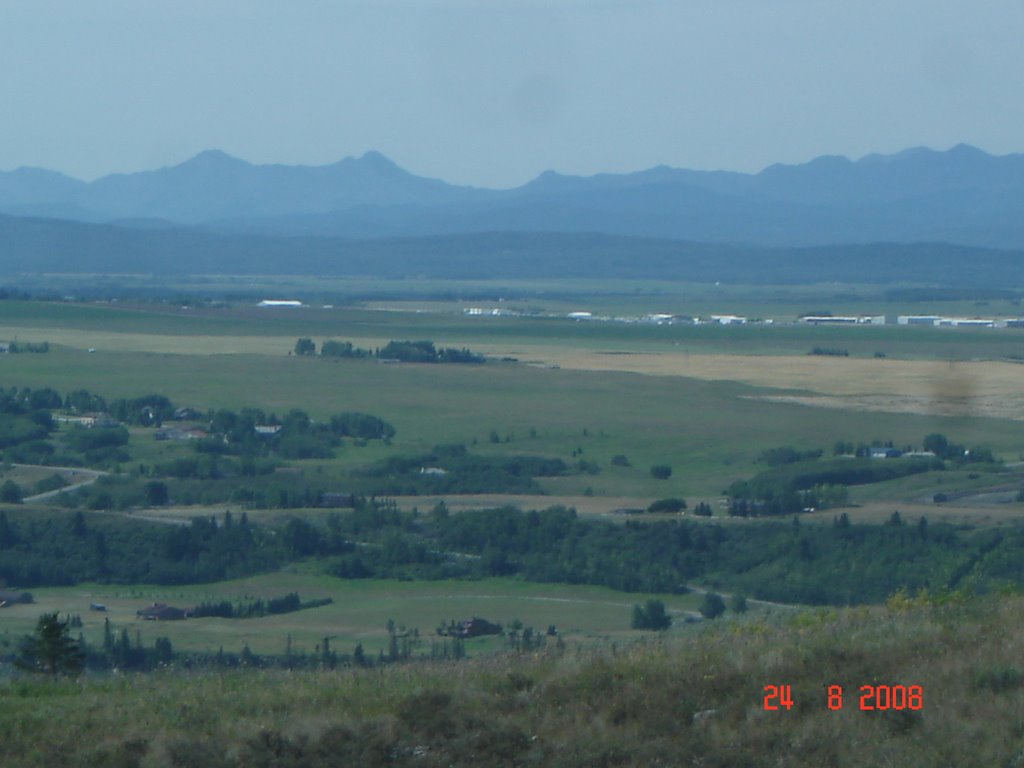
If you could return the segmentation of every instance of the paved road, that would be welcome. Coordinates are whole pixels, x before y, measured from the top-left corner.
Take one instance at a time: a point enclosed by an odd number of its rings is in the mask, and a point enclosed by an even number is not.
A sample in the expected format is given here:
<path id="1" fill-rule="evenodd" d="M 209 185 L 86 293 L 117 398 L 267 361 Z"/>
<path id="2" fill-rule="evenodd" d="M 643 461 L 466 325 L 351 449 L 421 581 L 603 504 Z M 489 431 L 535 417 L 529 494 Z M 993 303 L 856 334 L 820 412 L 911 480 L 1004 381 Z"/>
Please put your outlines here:
<path id="1" fill-rule="evenodd" d="M 71 484 L 61 488 L 23 498 L 23 503 L 33 503 L 44 501 L 57 495 L 62 492 L 68 491 L 94 483 L 98 478 L 110 474 L 104 471 L 74 467 L 67 467 L 36 465 L 14 464 L 15 467 L 22 468 L 51 470 L 55 473 L 60 472 L 70 476 Z"/>

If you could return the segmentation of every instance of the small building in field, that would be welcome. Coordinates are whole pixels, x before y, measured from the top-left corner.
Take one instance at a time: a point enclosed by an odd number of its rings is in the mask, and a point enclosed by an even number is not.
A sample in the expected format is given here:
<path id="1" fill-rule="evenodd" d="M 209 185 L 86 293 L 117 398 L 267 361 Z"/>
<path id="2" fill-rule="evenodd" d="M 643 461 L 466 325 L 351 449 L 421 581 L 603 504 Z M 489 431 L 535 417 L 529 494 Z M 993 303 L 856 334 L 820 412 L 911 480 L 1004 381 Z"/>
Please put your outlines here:
<path id="1" fill-rule="evenodd" d="M 473 617 L 457 623 L 449 628 L 448 635 L 465 639 L 479 636 L 500 634 L 502 631 L 502 627 L 479 617 Z"/>
<path id="2" fill-rule="evenodd" d="M 0 590 L 0 608 L 6 607 L 17 604 L 30 604 L 34 602 L 32 595 L 27 592 L 20 592 L 5 590 Z"/>
<path id="3" fill-rule="evenodd" d="M 185 610 L 160 603 L 155 603 L 151 606 L 138 610 L 136 614 L 138 618 L 145 620 L 161 621 L 184 620 L 188 615 Z"/>
<path id="4" fill-rule="evenodd" d="M 900 458 L 904 453 L 898 449 L 890 447 L 874 448 L 871 453 L 871 458 L 876 459 Z"/>

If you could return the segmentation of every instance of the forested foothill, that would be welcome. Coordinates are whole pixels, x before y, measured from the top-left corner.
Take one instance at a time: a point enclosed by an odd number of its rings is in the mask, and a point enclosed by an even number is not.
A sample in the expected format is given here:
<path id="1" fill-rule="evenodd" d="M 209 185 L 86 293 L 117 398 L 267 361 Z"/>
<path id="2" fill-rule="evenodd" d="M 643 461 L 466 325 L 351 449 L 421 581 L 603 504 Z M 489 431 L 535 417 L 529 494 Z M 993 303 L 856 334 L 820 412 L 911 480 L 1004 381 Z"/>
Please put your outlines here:
<path id="1" fill-rule="evenodd" d="M 321 571 L 344 578 L 457 579 L 509 576 L 536 582 L 602 585 L 629 592 L 680 593 L 696 582 L 774 602 L 839 605 L 881 602 L 898 589 L 942 592 L 965 589 L 980 591 L 1024 583 L 1024 569 L 1015 554 L 1024 543 L 1024 526 L 970 532 L 923 518 L 903 520 L 896 512 L 887 525 L 852 525 L 845 514 L 837 515 L 831 525 L 768 522 L 731 525 L 691 520 L 616 523 L 582 517 L 563 507 L 527 512 L 509 508 L 452 514 L 441 504 L 428 513 L 402 512 L 389 503 L 361 500 L 352 512 L 329 512 L 318 525 L 298 516 L 274 526 L 253 524 L 246 516 L 196 517 L 186 526 L 169 526 L 80 511 L 75 514 L 0 512 L 0 578 L 23 589 L 86 582 L 181 584 L 222 580 L 276 569 L 296 560 L 311 559 Z"/>

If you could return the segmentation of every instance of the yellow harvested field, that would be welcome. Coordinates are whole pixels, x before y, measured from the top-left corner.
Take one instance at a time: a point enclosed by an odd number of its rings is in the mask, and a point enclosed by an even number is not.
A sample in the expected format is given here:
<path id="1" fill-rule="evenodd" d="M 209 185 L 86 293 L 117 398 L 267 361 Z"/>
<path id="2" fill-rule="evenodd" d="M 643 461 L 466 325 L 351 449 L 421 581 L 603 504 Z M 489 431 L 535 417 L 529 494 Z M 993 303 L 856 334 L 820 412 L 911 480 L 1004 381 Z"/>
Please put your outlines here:
<path id="1" fill-rule="evenodd" d="M 806 394 L 773 396 L 767 399 L 824 407 L 936 415 L 979 416 L 1024 419 L 1024 365 L 998 361 L 943 361 L 851 358 L 798 355 L 776 356 L 743 356 L 719 354 L 653 353 L 613 353 L 552 346 L 535 346 L 501 350 L 503 354 L 515 355 L 522 360 L 576 370 L 631 372 L 650 375 L 689 377 L 714 381 L 735 381 L 762 387 L 804 390 Z"/>
<path id="2" fill-rule="evenodd" d="M 526 364 L 572 370 L 625 372 L 649 375 L 686 377 L 714 381 L 734 381 L 756 386 L 801 391 L 771 396 L 765 399 L 821 407 L 951 416 L 983 416 L 1024 420 L 1024 366 L 1004 361 L 956 361 L 875 359 L 798 355 L 765 355 L 695 354 L 670 350 L 661 352 L 598 350 L 553 344 L 508 343 L 474 346 L 477 350 L 494 357 L 515 357 Z M 68 328 L 0 327 L 0 338 L 36 338 L 79 349 L 192 355 L 237 354 L 287 355 L 295 346 L 294 336 L 230 335 L 181 335 L 96 331 Z M 386 344 L 386 338 L 350 337 L 355 344 L 370 347 Z"/>

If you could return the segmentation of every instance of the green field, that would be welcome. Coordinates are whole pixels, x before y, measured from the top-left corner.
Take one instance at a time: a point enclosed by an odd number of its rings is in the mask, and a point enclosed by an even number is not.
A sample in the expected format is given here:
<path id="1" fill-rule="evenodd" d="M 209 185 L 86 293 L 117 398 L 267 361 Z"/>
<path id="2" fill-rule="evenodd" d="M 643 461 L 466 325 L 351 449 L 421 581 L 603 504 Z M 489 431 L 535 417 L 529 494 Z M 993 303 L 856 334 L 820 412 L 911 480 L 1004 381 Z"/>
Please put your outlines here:
<path id="1" fill-rule="evenodd" d="M 8 642 L 32 631 L 39 613 L 56 611 L 82 616 L 84 638 L 91 644 L 102 644 L 104 619 L 108 617 L 117 633 L 126 628 L 133 641 L 138 630 L 146 647 L 158 637 L 169 637 L 175 650 L 216 653 L 219 648 L 238 654 L 246 644 L 255 654 L 284 655 L 289 636 L 295 654 L 312 654 L 325 636 L 339 653 L 351 653 L 357 643 L 362 643 L 368 655 L 388 648 L 387 622 L 419 631 L 422 642 L 413 653 L 429 655 L 438 625 L 478 616 L 510 628 L 514 620 L 543 633 L 552 624 L 566 640 L 585 641 L 613 638 L 630 639 L 642 634 L 630 629 L 631 606 L 652 598 L 662 599 L 681 632 L 686 612 L 696 612 L 700 602 L 699 596 L 627 594 L 599 587 L 536 584 L 507 579 L 468 581 L 412 582 L 380 580 L 345 580 L 292 569 L 236 581 L 180 587 L 131 586 L 94 584 L 32 590 L 35 604 L 5 607 L 0 642 Z M 331 597 L 333 604 L 292 613 L 247 619 L 202 618 L 168 622 L 143 621 L 136 618 L 135 611 L 157 602 L 189 609 L 202 602 L 242 601 L 283 596 L 296 591 L 304 601 Z M 468 654 L 500 648 L 503 642 L 492 637 L 468 641 Z M 90 602 L 105 604 L 107 612 L 89 611 Z"/>
<path id="2" fill-rule="evenodd" d="M 714 499 L 728 483 L 754 472 L 760 451 L 780 445 L 827 449 L 837 440 L 888 440 L 912 446 L 933 430 L 956 435 L 958 440 L 986 445 L 1012 461 L 1024 452 L 1024 428 L 1004 419 L 863 411 L 838 399 L 827 409 L 758 399 L 766 396 L 810 394 L 844 374 L 828 372 L 846 361 L 825 359 L 781 390 L 736 383 L 779 370 L 763 355 L 803 354 L 813 346 L 841 347 L 868 358 L 881 347 L 893 357 L 950 359 L 1015 356 L 1024 346 L 1024 337 L 1013 331 L 895 328 L 651 326 L 516 318 L 469 318 L 455 312 L 383 312 L 356 308 L 284 310 L 244 307 L 184 309 L 160 304 L 88 304 L 0 301 L 0 328 L 54 344 L 49 354 L 9 356 L 2 361 L 5 386 L 49 386 L 61 391 L 83 387 L 110 398 L 158 392 L 197 409 L 257 407 L 280 415 L 299 405 L 317 419 L 345 409 L 374 413 L 393 423 L 399 431 L 393 446 L 349 449 L 316 471 L 342 472 L 396 453 L 424 450 L 441 443 L 464 443 L 483 453 L 533 453 L 568 458 L 575 452 L 603 468 L 600 474 L 549 479 L 541 484 L 551 495 L 656 498 L 670 495 Z M 388 338 L 430 338 L 439 343 L 480 348 L 497 355 L 551 349 L 550 359 L 562 359 L 578 350 L 663 354 L 666 375 L 644 375 L 622 370 L 590 370 L 593 354 L 576 369 L 529 365 L 530 359 L 482 366 L 380 365 L 372 361 L 297 358 L 288 354 L 299 335 L 385 342 Z M 861 389 L 883 398 L 904 364 L 890 358 L 862 363 Z M 965 368 L 945 386 L 904 376 L 926 398 L 934 398 L 936 385 L 951 388 L 955 399 L 985 387 L 986 369 Z M 153 444 L 142 430 L 132 440 L 139 461 L 153 461 L 184 448 Z M 690 352 L 734 361 L 732 372 L 720 362 L 707 374 L 698 356 L 689 367 L 705 380 L 685 377 Z M 646 470 L 657 462 L 674 467 L 669 481 L 653 481 Z M 629 369 L 630 356 L 608 355 L 596 362 Z M 612 456 L 627 455 L 631 468 L 610 466 Z M 1005 386 L 988 397 L 1006 402 Z M 492 429 L 502 438 L 497 446 L 488 441 Z M 769 380 L 785 384 L 785 372 Z"/>

